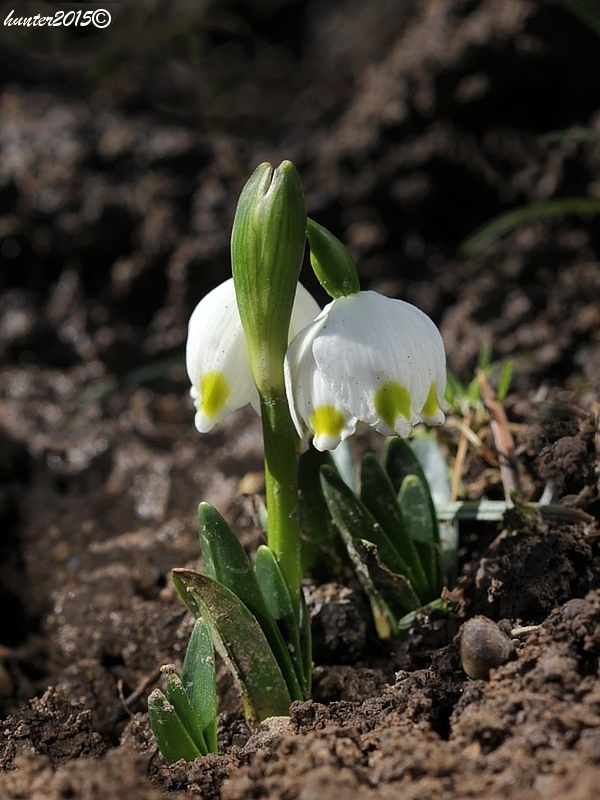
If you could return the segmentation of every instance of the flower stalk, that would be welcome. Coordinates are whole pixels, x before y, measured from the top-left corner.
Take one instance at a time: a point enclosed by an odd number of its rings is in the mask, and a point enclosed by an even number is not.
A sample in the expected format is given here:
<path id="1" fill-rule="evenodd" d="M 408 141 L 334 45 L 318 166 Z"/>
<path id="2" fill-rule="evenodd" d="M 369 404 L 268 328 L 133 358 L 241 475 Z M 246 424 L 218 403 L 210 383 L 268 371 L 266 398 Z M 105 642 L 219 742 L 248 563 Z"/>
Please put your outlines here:
<path id="1" fill-rule="evenodd" d="M 295 610 L 299 609 L 302 576 L 300 551 L 301 545 L 299 519 L 298 479 L 295 429 L 290 414 L 285 390 L 261 392 L 261 410 L 263 430 L 266 498 L 268 517 L 267 537 L 269 546 L 276 558 L 288 587 Z"/>

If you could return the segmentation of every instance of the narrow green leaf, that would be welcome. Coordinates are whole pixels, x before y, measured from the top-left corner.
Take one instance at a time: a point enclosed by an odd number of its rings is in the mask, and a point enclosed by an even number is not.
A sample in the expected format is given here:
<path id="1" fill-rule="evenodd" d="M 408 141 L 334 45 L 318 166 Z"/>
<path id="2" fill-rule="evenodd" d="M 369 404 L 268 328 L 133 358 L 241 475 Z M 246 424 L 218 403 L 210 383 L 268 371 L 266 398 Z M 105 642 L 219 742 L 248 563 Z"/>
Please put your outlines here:
<path id="1" fill-rule="evenodd" d="M 418 615 L 422 613 L 430 613 L 434 611 L 438 611 L 442 613 L 448 613 L 451 609 L 451 604 L 446 600 L 442 598 L 439 598 L 426 605 L 411 611 L 398 620 L 398 625 L 399 631 L 406 631 L 414 624 Z"/>
<path id="2" fill-rule="evenodd" d="M 466 393 L 466 388 L 456 377 L 449 368 L 447 371 L 447 383 L 444 398 L 445 400 L 453 411 L 458 414 L 464 414 L 464 409 Z"/>
<path id="3" fill-rule="evenodd" d="M 290 594 L 274 554 L 267 546 L 263 545 L 258 548 L 255 561 L 255 572 L 269 610 L 279 627 L 285 642 L 287 642 L 292 662 L 299 682 L 305 697 L 307 697 L 307 681 L 304 671 L 304 665 L 300 637 L 300 632 L 296 624 L 296 618 Z"/>
<path id="4" fill-rule="evenodd" d="M 481 345 L 476 364 L 475 371 L 480 370 L 484 371 L 491 365 L 492 345 L 489 340 L 485 340 Z"/>
<path id="5" fill-rule="evenodd" d="M 423 469 L 428 487 L 436 510 L 439 504 L 449 502 L 451 497 L 451 482 L 446 459 L 434 434 L 428 433 L 415 437 L 412 441 L 412 449 Z M 439 517 L 438 524 L 443 575 L 447 586 L 451 587 L 455 585 L 457 579 L 459 534 L 458 525 L 449 521 L 439 525 Z"/>
<path id="6" fill-rule="evenodd" d="M 376 545 L 364 540 L 355 539 L 353 542 L 356 553 L 367 568 L 370 578 L 378 593 L 383 599 L 396 620 L 411 610 L 421 607 L 422 602 L 409 581 L 405 576 L 392 573 L 381 561 Z"/>
<path id="7" fill-rule="evenodd" d="M 489 244 L 504 234 L 514 229 L 535 221 L 572 215 L 591 216 L 600 214 L 600 200 L 583 197 L 560 198 L 531 204 L 512 209 L 495 217 L 477 229 L 460 244 L 459 251 L 462 255 L 467 257 L 477 254 Z"/>
<path id="8" fill-rule="evenodd" d="M 198 719 L 191 704 L 190 699 L 179 676 L 173 673 L 167 676 L 166 699 L 174 708 L 177 715 L 183 724 L 194 743 L 203 756 L 208 753 L 208 748 Z"/>
<path id="9" fill-rule="evenodd" d="M 421 465 L 412 449 L 405 439 L 398 437 L 391 437 L 386 442 L 382 460 L 384 468 L 389 477 L 396 492 L 399 492 L 401 486 L 404 479 L 409 475 L 415 474 L 425 480 L 425 477 Z"/>
<path id="10" fill-rule="evenodd" d="M 383 457 L 384 468 L 389 477 L 396 492 L 399 492 L 405 478 L 409 475 L 415 475 L 419 478 L 426 493 L 430 512 L 434 522 L 434 533 L 435 539 L 438 544 L 440 540 L 434 503 L 426 475 L 421 464 L 414 451 L 405 439 L 398 437 L 393 437 L 387 440 Z"/>
<path id="11" fill-rule="evenodd" d="M 182 682 L 200 726 L 208 751 L 217 753 L 217 695 L 216 670 L 214 648 L 208 624 L 201 617 L 196 620 L 184 659 L 181 678 Z"/>
<path id="12" fill-rule="evenodd" d="M 201 503 L 198 510 L 199 534 L 205 568 L 207 575 L 234 593 L 258 621 L 283 672 L 293 699 L 304 699 L 302 690 L 296 676 L 289 652 L 278 627 L 269 609 L 253 568 L 239 540 L 226 521 L 214 507 L 207 503 Z"/>
<path id="13" fill-rule="evenodd" d="M 582 142 L 600 142 L 600 132 L 590 128 L 580 127 L 567 128 L 569 129 L 552 131 L 534 138 L 538 144 L 551 144 L 557 142 L 567 141 Z"/>
<path id="14" fill-rule="evenodd" d="M 384 530 L 361 501 L 344 482 L 338 474 L 332 468 L 325 466 L 321 468 L 321 480 L 323 492 L 330 514 L 347 547 L 347 538 L 365 539 L 377 545 L 378 551 L 381 559 L 390 570 L 398 574 L 406 574 L 407 567 Z"/>
<path id="15" fill-rule="evenodd" d="M 402 609 L 402 613 L 411 608 L 417 607 L 422 603 L 405 576 L 400 558 L 387 536 L 363 504 L 333 470 L 323 466 L 321 476 L 323 491 L 331 514 L 343 540 L 358 579 L 370 603 L 376 628 L 380 638 L 389 639 L 397 635 L 396 612 Z"/>
<path id="16" fill-rule="evenodd" d="M 190 736 L 183 723 L 177 714 L 173 705 L 167 699 L 160 689 L 154 689 L 148 698 L 148 713 L 151 727 L 159 748 L 167 763 L 171 764 L 181 759 L 190 762 L 201 756 L 202 754 Z"/>
<path id="17" fill-rule="evenodd" d="M 339 571 L 342 556 L 339 538 L 331 521 L 323 495 L 320 482 L 320 467 L 326 464 L 333 466 L 331 455 L 327 452 L 322 453 L 311 447 L 298 459 L 299 512 L 302 547 L 302 560 L 303 574 L 312 569 L 320 578 L 326 579 Z"/>
<path id="18" fill-rule="evenodd" d="M 398 632 L 396 616 L 382 595 L 371 574 L 367 561 L 366 555 L 370 546 L 376 552 L 378 547 L 370 542 L 352 537 L 346 529 L 340 529 L 340 533 L 346 545 L 357 578 L 370 604 L 374 622 L 378 637 L 383 640 L 389 640 L 395 637 Z"/>
<path id="19" fill-rule="evenodd" d="M 312 678 L 313 662 L 312 633 L 309 614 L 303 592 L 300 596 L 300 619 L 299 623 L 300 633 L 300 647 L 303 660 L 303 666 L 305 681 L 306 695 L 310 698 L 312 691 Z"/>
<path id="20" fill-rule="evenodd" d="M 496 393 L 497 400 L 501 403 L 505 400 L 509 390 L 512 378 L 513 366 L 512 361 L 507 361 L 503 366 L 499 378 Z"/>
<path id="21" fill-rule="evenodd" d="M 285 678 L 262 629 L 254 616 L 235 594 L 227 588 L 208 576 L 189 569 L 175 569 L 173 573 L 173 582 L 183 602 L 194 616 L 204 618 L 209 626 L 216 649 L 228 665 L 240 694 L 247 722 L 252 727 L 270 716 L 287 715 L 291 701 Z"/>
<path id="22" fill-rule="evenodd" d="M 399 506 L 396 493 L 390 479 L 377 459 L 373 454 L 368 454 L 363 457 L 361 464 L 361 483 L 360 498 L 375 519 L 379 522 L 398 552 L 405 566 L 403 573 L 408 578 L 418 595 L 423 596 L 427 593 L 427 578 Z"/>
<path id="23" fill-rule="evenodd" d="M 436 535 L 437 523 L 431 512 L 428 494 L 421 479 L 415 474 L 406 476 L 403 482 L 399 494 L 399 504 L 427 575 L 429 586 L 429 593 L 422 599 L 429 600 L 439 595 L 441 588 L 440 574 L 438 562 L 439 554 L 439 541 Z"/>

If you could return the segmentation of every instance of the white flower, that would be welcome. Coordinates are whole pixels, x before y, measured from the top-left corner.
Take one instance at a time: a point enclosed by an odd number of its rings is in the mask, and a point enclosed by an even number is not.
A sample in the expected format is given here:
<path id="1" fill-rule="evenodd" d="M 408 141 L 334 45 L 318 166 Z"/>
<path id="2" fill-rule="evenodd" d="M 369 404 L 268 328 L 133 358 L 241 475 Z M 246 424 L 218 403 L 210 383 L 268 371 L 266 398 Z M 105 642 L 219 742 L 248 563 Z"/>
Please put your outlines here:
<path id="1" fill-rule="evenodd" d="M 198 304 L 192 314 L 189 323 L 186 350 L 186 366 L 192 386 L 190 392 L 196 408 L 195 423 L 199 432 L 207 432 L 232 411 L 250 403 L 258 412 L 259 408 L 259 396 L 252 377 L 245 338 L 236 301 L 233 279 L 229 279 L 212 290 Z M 289 341 L 303 328 L 314 320 L 321 309 L 305 288 L 298 284 L 289 333 Z"/>
<path id="2" fill-rule="evenodd" d="M 314 446 L 320 450 L 333 449 L 356 430 L 357 424 L 364 423 L 387 435 L 408 436 L 413 425 L 423 421 L 433 426 L 444 422 L 443 401 L 446 381 L 445 352 L 440 333 L 429 317 L 415 306 L 400 300 L 391 299 L 367 290 L 338 298 L 326 306 L 313 323 L 299 333 L 288 348 L 285 365 L 286 389 L 294 424 L 304 444 L 312 437 Z"/>

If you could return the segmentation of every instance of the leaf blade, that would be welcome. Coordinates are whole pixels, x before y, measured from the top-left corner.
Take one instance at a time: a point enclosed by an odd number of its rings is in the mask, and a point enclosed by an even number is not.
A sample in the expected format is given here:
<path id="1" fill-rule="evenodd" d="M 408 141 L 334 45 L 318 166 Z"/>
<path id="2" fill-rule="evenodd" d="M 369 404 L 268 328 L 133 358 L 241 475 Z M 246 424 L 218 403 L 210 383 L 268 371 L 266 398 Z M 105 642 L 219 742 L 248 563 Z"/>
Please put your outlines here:
<path id="1" fill-rule="evenodd" d="M 202 755 L 206 755 L 209 751 L 199 722 L 183 684 L 178 675 L 173 673 L 168 676 L 167 680 L 166 699 L 174 708 L 177 715 L 183 724 L 190 737 Z"/>
<path id="2" fill-rule="evenodd" d="M 173 582 L 184 603 L 194 616 L 203 616 L 210 628 L 215 647 L 227 664 L 240 694 L 246 718 L 250 727 L 271 716 L 287 715 L 291 701 L 286 681 L 275 656 L 260 625 L 252 613 L 233 592 L 207 575 L 189 569 L 175 569 L 173 573 Z"/>
<path id="3" fill-rule="evenodd" d="M 291 696 L 295 699 L 302 700 L 304 696 L 296 675 L 289 652 L 278 627 L 270 611 L 252 566 L 239 540 L 227 522 L 213 506 L 207 503 L 200 503 L 198 510 L 199 533 L 205 568 L 208 576 L 235 594 L 248 609 L 258 622 L 269 643 L 286 679 Z"/>
<path id="4" fill-rule="evenodd" d="M 427 578 L 415 546 L 403 516 L 391 481 L 378 460 L 373 454 L 368 454 L 363 457 L 361 464 L 360 498 L 375 519 L 379 522 L 398 552 L 405 565 L 404 573 L 419 596 L 427 592 Z"/>
<path id="5" fill-rule="evenodd" d="M 272 551 L 267 546 L 263 545 L 258 548 L 255 561 L 255 570 L 258 581 L 264 593 L 265 599 L 270 612 L 281 631 L 283 638 L 288 644 L 291 659 L 304 697 L 308 696 L 309 686 L 304 664 L 300 633 L 296 620 L 296 616 L 290 593 L 278 563 Z"/>
<path id="6" fill-rule="evenodd" d="M 380 558 L 393 573 L 404 574 L 406 570 L 406 566 L 387 534 L 362 502 L 343 481 L 337 472 L 325 465 L 321 470 L 321 480 L 323 492 L 329 511 L 336 526 L 341 533 L 346 532 L 351 538 L 364 539 L 377 545 Z"/>
<path id="7" fill-rule="evenodd" d="M 402 510 L 428 579 L 429 590 L 427 595 L 423 599 L 427 601 L 438 596 L 441 591 L 441 572 L 439 562 L 439 539 L 436 535 L 437 527 L 437 521 L 432 514 L 429 501 L 430 497 L 418 475 L 409 475 L 403 480 L 399 495 L 399 504 Z"/>
<path id="8" fill-rule="evenodd" d="M 200 726 L 207 748 L 211 752 L 217 753 L 217 690 L 215 656 L 209 625 L 201 617 L 196 620 L 184 659 L 181 678 L 182 682 Z"/>
<path id="9" fill-rule="evenodd" d="M 177 714 L 174 707 L 167 699 L 161 689 L 154 689 L 148 697 L 148 713 L 151 727 L 160 751 L 169 765 L 181 759 L 190 762 L 203 755 L 191 738 L 183 723 Z"/>

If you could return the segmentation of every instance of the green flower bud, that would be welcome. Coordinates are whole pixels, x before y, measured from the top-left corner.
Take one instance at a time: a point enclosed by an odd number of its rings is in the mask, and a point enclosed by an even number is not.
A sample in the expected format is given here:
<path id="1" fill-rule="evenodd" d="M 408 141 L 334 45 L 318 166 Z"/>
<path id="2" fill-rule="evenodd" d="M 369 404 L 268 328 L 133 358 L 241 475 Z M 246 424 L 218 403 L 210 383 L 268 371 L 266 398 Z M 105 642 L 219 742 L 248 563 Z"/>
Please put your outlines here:
<path id="1" fill-rule="evenodd" d="M 298 174 L 292 162 L 285 161 L 274 170 L 269 163 L 262 163 L 250 177 L 240 196 L 234 221 L 231 244 L 232 268 L 237 304 L 247 343 L 253 377 L 260 392 L 283 388 L 283 361 L 287 347 L 290 321 L 306 241 L 306 213 L 304 195 Z"/>
<path id="2" fill-rule="evenodd" d="M 343 243 L 325 228 L 308 218 L 307 231 L 310 250 L 310 259 L 313 270 L 320 283 L 330 296 L 334 299 L 359 292 L 360 288 L 356 267 L 352 258 Z"/>

